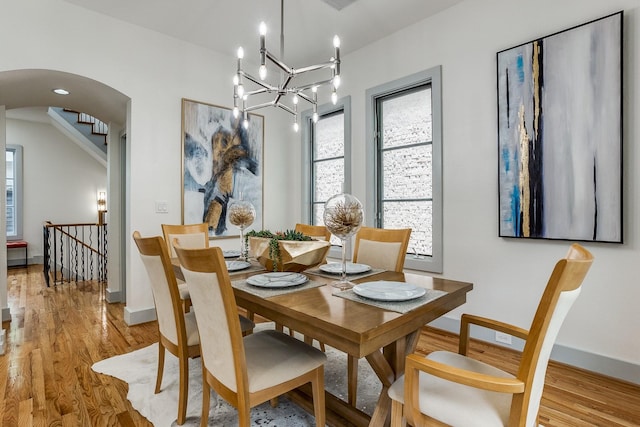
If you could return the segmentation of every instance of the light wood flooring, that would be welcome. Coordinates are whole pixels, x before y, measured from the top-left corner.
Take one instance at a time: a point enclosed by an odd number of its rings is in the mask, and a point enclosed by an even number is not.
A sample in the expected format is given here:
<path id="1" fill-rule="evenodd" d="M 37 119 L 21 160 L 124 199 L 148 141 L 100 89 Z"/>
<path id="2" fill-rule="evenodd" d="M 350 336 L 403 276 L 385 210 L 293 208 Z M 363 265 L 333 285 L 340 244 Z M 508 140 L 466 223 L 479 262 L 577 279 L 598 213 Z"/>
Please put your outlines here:
<path id="1" fill-rule="evenodd" d="M 126 399 L 127 385 L 121 381 L 92 372 L 91 365 L 97 361 L 144 347 L 158 340 L 155 322 L 128 327 L 123 320 L 123 305 L 104 303 L 104 289 L 96 283 L 63 284 L 48 289 L 44 283 L 41 266 L 34 265 L 28 268 L 12 268 L 8 274 L 8 303 L 13 321 L 2 324 L 7 331 L 7 352 L 0 359 L 0 420 L 4 426 L 147 426 L 151 425 L 134 410 Z M 549 427 L 604 426 L 640 426 L 640 387 L 563 365 L 551 363 L 548 372 L 540 416 L 540 424 Z M 476 341 L 472 354 L 479 359 L 513 372 L 517 366 L 518 354 Z M 419 342 L 419 351 L 425 353 L 438 349 L 456 350 L 456 336 L 426 327 Z"/>

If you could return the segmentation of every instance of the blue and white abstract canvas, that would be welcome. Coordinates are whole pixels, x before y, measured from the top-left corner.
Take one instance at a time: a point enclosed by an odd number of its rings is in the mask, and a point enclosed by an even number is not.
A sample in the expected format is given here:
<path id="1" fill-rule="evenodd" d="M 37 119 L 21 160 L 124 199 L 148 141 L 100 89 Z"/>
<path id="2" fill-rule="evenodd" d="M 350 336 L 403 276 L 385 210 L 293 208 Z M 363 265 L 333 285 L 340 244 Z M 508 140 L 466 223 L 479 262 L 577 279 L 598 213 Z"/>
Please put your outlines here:
<path id="1" fill-rule="evenodd" d="M 622 26 L 623 12 L 615 14 L 497 53 L 499 161 L 499 237 L 535 238 L 622 243 Z"/>

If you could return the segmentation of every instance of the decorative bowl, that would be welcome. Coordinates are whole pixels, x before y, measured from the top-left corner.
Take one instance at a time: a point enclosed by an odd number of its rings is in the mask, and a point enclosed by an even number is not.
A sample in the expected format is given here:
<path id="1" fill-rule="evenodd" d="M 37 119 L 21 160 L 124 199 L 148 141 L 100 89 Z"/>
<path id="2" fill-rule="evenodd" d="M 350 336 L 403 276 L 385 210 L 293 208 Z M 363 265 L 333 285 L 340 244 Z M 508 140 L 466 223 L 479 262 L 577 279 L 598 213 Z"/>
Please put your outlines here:
<path id="1" fill-rule="evenodd" d="M 270 258 L 269 249 L 271 238 L 253 237 L 248 237 L 249 247 L 249 256 L 254 258 L 269 271 L 279 271 L 301 272 L 307 269 L 315 267 L 323 263 L 331 246 L 330 242 L 317 240 L 305 241 L 278 240 L 281 260 L 281 265 Z M 274 270 L 274 263 L 278 264 Z"/>

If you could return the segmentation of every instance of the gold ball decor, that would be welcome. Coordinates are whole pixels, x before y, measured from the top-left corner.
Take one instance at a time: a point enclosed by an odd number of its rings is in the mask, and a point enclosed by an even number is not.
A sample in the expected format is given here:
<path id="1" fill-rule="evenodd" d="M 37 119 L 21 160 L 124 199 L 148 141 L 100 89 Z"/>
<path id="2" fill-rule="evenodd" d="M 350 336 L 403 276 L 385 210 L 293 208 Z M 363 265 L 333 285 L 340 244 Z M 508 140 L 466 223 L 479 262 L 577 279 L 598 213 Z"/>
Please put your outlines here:
<path id="1" fill-rule="evenodd" d="M 243 200 L 237 200 L 230 203 L 228 209 L 228 217 L 230 223 L 240 228 L 241 235 L 240 238 L 240 256 L 238 259 L 242 261 L 247 261 L 247 256 L 244 241 L 244 228 L 252 224 L 255 220 L 256 212 L 254 207 L 251 202 Z"/>
<path id="2" fill-rule="evenodd" d="M 345 239 L 356 233 L 361 227 L 363 220 L 363 210 L 361 202 L 355 197 L 349 194 L 343 193 L 331 197 L 326 203 L 323 218 L 326 228 L 337 237 L 341 239 Z"/>
<path id="3" fill-rule="evenodd" d="M 346 239 L 355 234 L 361 228 L 363 220 L 363 208 L 361 203 L 355 196 L 345 193 L 341 193 L 332 197 L 326 202 L 323 217 L 325 227 L 334 235 L 342 240 L 342 272 L 340 280 L 331 283 L 332 286 L 342 290 L 349 289 L 355 285 L 346 278 Z"/>

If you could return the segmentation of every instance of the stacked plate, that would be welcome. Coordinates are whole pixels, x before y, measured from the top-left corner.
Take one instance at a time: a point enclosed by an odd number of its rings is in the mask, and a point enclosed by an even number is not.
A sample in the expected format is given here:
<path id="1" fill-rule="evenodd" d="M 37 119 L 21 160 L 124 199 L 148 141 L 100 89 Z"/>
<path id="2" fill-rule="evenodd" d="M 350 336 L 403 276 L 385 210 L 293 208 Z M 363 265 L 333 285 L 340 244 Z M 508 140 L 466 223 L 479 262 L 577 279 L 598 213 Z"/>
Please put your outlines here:
<path id="1" fill-rule="evenodd" d="M 369 299 L 381 301 L 405 301 L 415 299 L 425 295 L 426 289 L 405 282 L 389 281 L 375 281 L 359 284 L 354 286 L 353 291 L 358 295 Z"/>
<path id="2" fill-rule="evenodd" d="M 266 288 L 282 288 L 300 285 L 307 282 L 308 278 L 303 274 L 292 272 L 270 272 L 251 276 L 245 281 L 250 285 Z"/>
<path id="3" fill-rule="evenodd" d="M 364 264 L 346 262 L 346 274 L 358 274 L 367 272 L 371 270 L 371 266 Z M 342 274 L 342 263 L 328 263 L 320 266 L 319 269 L 325 273 L 336 274 Z"/>
<path id="4" fill-rule="evenodd" d="M 231 261 L 225 261 L 225 263 L 229 272 L 243 270 L 250 267 L 252 265 L 248 262 L 246 261 L 242 261 L 235 260 Z"/>

